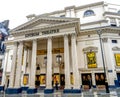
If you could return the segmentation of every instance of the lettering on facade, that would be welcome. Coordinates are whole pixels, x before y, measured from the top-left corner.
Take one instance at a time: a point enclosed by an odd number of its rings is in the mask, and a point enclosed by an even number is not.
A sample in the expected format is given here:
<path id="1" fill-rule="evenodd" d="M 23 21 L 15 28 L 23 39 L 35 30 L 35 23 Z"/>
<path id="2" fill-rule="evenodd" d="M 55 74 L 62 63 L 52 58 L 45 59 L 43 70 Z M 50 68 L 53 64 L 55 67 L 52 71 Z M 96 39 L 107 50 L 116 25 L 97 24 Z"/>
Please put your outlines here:
<path id="1" fill-rule="evenodd" d="M 52 34 L 60 32 L 59 31 L 59 29 L 55 29 L 53 30 L 44 31 L 43 30 L 42 35 L 48 34 Z"/>
<path id="2" fill-rule="evenodd" d="M 39 36 L 39 32 L 35 32 L 37 33 L 33 33 L 25 34 L 25 37 L 30 37 Z"/>

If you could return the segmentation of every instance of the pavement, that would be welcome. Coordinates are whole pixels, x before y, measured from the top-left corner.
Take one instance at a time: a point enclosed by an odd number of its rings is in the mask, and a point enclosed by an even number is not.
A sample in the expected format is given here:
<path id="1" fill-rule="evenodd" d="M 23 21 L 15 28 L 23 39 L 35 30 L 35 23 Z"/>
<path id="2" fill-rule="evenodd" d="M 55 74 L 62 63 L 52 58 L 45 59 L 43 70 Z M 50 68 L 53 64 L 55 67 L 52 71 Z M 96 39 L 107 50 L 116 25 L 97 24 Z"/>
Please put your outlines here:
<path id="1" fill-rule="evenodd" d="M 0 95 L 0 97 L 120 97 L 120 88 L 115 88 L 117 89 L 110 89 L 110 93 L 106 93 L 106 91 L 104 90 L 93 89 L 89 90 L 82 90 L 82 92 L 78 94 L 65 94 L 64 95 L 63 90 L 55 90 L 53 94 L 44 94 L 44 90 L 38 90 L 38 93 L 34 94 L 26 94 L 26 92 L 24 92 L 20 94 L 15 94 L 11 95 L 5 94 L 3 91 Z"/>

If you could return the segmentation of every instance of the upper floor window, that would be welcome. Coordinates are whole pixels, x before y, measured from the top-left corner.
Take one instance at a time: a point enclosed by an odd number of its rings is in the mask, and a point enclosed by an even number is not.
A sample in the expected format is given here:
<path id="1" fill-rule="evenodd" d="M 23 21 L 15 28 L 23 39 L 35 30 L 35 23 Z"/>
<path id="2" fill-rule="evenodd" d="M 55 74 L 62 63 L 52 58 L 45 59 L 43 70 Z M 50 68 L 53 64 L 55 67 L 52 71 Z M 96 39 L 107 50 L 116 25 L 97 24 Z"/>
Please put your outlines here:
<path id="1" fill-rule="evenodd" d="M 111 18 L 110 21 L 111 26 L 116 26 L 116 19 L 115 18 Z"/>
<path id="2" fill-rule="evenodd" d="M 60 17 L 65 17 L 65 15 L 60 15 Z"/>
<path id="3" fill-rule="evenodd" d="M 112 43 L 117 43 L 117 40 L 112 40 Z"/>
<path id="4" fill-rule="evenodd" d="M 92 10 L 88 10 L 84 12 L 84 16 L 90 16 L 95 15 L 94 11 Z"/>

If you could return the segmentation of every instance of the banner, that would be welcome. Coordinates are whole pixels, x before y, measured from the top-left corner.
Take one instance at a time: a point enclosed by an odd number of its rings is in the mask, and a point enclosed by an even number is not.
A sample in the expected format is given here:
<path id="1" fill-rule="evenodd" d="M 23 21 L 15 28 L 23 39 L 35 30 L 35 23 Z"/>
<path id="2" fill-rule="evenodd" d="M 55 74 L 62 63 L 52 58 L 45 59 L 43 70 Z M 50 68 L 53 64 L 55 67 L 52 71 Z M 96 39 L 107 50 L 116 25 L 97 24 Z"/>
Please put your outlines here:
<path id="1" fill-rule="evenodd" d="M 117 67 L 118 66 L 120 66 L 120 54 L 115 54 L 115 59 Z"/>
<path id="2" fill-rule="evenodd" d="M 70 79 L 72 86 L 74 83 L 73 72 L 72 74 L 71 72 L 70 77 Z"/>
<path id="3" fill-rule="evenodd" d="M 41 74 L 40 77 L 40 85 L 44 85 L 46 82 L 46 75 L 45 74 Z"/>
<path id="4" fill-rule="evenodd" d="M 29 74 L 24 74 L 23 79 L 23 85 L 28 85 L 29 79 Z"/>
<path id="5" fill-rule="evenodd" d="M 56 82 L 56 80 L 59 84 L 60 82 L 60 77 L 59 73 L 58 73 L 54 74 L 54 76 L 53 81 L 54 79 L 54 85 Z"/>
<path id="6" fill-rule="evenodd" d="M 64 53 L 64 48 L 53 48 L 52 50 L 52 54 L 63 53 Z M 43 49 L 44 50 L 37 50 L 37 55 L 43 55 L 47 54 L 47 50 Z"/>
<path id="7" fill-rule="evenodd" d="M 96 60 L 95 52 L 87 52 L 87 60 L 88 68 L 96 68 L 97 67 Z"/>

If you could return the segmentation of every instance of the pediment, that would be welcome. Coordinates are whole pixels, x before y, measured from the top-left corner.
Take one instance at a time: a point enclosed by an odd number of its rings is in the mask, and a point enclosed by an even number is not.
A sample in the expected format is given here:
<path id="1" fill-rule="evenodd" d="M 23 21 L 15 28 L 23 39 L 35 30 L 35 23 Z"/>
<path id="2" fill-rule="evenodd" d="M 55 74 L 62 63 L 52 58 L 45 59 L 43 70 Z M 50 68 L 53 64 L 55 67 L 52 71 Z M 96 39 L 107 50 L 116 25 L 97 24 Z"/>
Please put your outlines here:
<path id="1" fill-rule="evenodd" d="M 60 24 L 63 24 L 76 21 L 80 21 L 79 20 L 78 18 L 68 18 L 64 17 L 66 18 L 56 17 L 38 17 L 40 16 L 36 17 L 33 19 L 15 28 L 10 31 L 12 33 L 16 32 L 17 31 L 25 30 L 34 29 L 46 27 L 52 26 Z"/>

